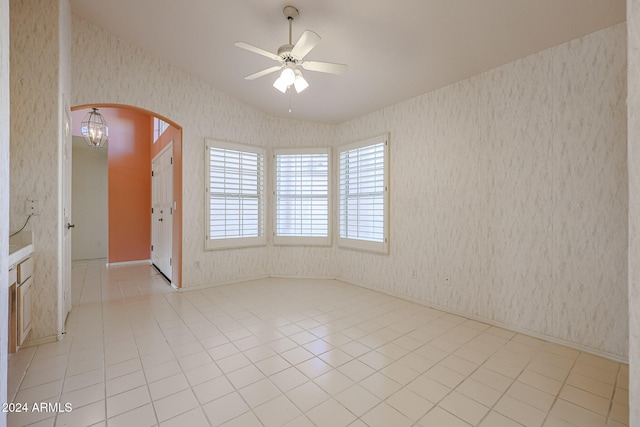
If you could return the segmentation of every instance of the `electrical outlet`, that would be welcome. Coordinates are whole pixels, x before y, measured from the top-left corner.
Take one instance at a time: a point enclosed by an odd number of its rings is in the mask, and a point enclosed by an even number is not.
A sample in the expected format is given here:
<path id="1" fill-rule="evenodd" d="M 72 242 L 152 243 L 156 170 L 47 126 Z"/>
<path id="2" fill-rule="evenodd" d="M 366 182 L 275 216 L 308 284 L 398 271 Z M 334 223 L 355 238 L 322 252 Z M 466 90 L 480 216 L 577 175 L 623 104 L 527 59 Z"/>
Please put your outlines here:
<path id="1" fill-rule="evenodd" d="M 200 269 L 200 263 L 199 261 L 195 261 L 194 264 L 194 265 L 196 269 Z"/>
<path id="2" fill-rule="evenodd" d="M 418 274 L 416 269 L 413 269 L 412 272 L 412 278 L 414 279 L 418 279 Z"/>
<path id="3" fill-rule="evenodd" d="M 39 204 L 38 200 L 33 200 L 27 199 L 26 201 L 25 210 L 27 215 L 39 215 L 40 213 Z"/>

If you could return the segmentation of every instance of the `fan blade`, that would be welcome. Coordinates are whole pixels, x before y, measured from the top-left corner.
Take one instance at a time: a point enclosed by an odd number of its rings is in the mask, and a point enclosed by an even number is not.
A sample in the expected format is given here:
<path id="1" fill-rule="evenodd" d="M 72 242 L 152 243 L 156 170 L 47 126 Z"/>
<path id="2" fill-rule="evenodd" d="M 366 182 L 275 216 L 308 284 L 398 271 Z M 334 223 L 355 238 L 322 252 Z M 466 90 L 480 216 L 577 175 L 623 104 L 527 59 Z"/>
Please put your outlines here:
<path id="1" fill-rule="evenodd" d="M 320 36 L 314 32 L 309 30 L 305 30 L 305 32 L 301 35 L 291 52 L 291 54 L 301 60 L 307 54 L 317 45 L 320 40 Z"/>
<path id="2" fill-rule="evenodd" d="M 244 42 L 237 42 L 236 41 L 235 46 L 246 50 L 269 58 L 277 61 L 281 61 L 281 58 L 277 55 L 275 54 L 260 48 Z"/>
<path id="3" fill-rule="evenodd" d="M 326 62 L 310 61 L 306 61 L 301 64 L 305 70 L 321 72 L 333 74 L 344 74 L 347 70 L 347 65 L 343 64 L 330 63 Z"/>
<path id="4" fill-rule="evenodd" d="M 282 64 L 281 66 L 274 66 L 258 72 L 245 77 L 245 80 L 253 80 L 263 76 L 274 72 L 279 70 L 283 68 Z"/>

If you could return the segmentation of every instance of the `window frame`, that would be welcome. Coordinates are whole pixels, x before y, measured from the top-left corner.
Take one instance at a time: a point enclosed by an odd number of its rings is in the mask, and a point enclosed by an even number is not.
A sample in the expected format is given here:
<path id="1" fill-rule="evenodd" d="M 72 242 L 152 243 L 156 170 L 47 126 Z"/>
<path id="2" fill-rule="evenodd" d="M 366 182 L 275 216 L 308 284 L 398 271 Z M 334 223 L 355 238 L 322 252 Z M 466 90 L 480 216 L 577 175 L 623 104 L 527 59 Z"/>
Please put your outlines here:
<path id="1" fill-rule="evenodd" d="M 348 144 L 338 147 L 337 160 L 338 176 L 337 181 L 337 191 L 338 205 L 337 214 L 338 218 L 337 223 L 337 241 L 339 247 L 383 254 L 389 254 L 389 174 L 389 134 L 386 133 L 372 138 Z M 363 148 L 374 146 L 379 144 L 383 144 L 383 188 L 382 192 L 383 200 L 383 211 L 382 225 L 383 223 L 382 241 L 376 241 L 351 237 L 343 237 L 343 221 L 344 217 L 343 208 L 343 204 L 346 196 L 343 196 L 343 172 L 342 155 L 347 152 Z"/>
<path id="2" fill-rule="evenodd" d="M 265 217 L 266 211 L 266 178 L 267 174 L 266 155 L 266 149 L 258 147 L 235 143 L 221 141 L 205 138 L 205 228 L 205 249 L 210 250 L 240 248 L 266 245 L 266 221 Z M 211 149 L 228 150 L 243 153 L 257 154 L 261 167 L 261 173 L 258 173 L 258 191 L 256 197 L 258 201 L 258 236 L 242 237 L 211 238 L 211 190 L 210 186 L 211 182 Z"/>
<path id="3" fill-rule="evenodd" d="M 273 245 L 280 245 L 319 246 L 331 246 L 332 242 L 333 212 L 332 193 L 332 165 L 333 161 L 330 148 L 325 147 L 319 148 L 279 148 L 273 150 L 273 201 Z M 327 206 L 327 236 L 278 236 L 278 203 L 279 199 L 278 190 L 278 155 L 307 155 L 309 154 L 319 154 L 326 155 L 327 163 L 327 194 L 326 198 Z"/>
<path id="4" fill-rule="evenodd" d="M 170 127 L 169 123 L 159 118 L 154 116 L 153 119 L 154 122 L 153 127 L 153 135 L 154 133 L 153 142 L 154 144 L 158 141 L 165 131 Z"/>

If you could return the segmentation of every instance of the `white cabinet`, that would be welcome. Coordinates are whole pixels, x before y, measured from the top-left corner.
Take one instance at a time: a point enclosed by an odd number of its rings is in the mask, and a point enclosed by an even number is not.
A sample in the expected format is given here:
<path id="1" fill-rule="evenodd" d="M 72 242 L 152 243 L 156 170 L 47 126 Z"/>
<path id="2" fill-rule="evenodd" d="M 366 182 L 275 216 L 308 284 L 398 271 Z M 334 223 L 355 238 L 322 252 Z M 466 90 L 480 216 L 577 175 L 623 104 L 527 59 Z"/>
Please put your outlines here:
<path id="1" fill-rule="evenodd" d="M 9 295 L 8 344 L 9 354 L 17 351 L 18 347 L 23 344 L 32 327 L 32 304 L 34 288 L 34 254 L 33 236 L 32 232 L 21 232 L 9 238 L 9 255 L 8 259 L 9 269 Z"/>
<path id="2" fill-rule="evenodd" d="M 31 329 L 32 325 L 32 310 L 33 258 L 30 257 L 19 263 L 17 267 L 17 346 L 21 346 Z"/>
<path id="3" fill-rule="evenodd" d="M 17 282 L 17 269 L 15 268 L 10 268 L 9 273 L 9 284 L 10 286 L 16 284 Z"/>
<path id="4" fill-rule="evenodd" d="M 17 350 L 17 268 L 14 267 L 9 269 L 9 304 L 8 335 L 8 353 L 15 353 Z"/>
<path id="5" fill-rule="evenodd" d="M 33 258 L 29 257 L 20 262 L 17 267 L 17 279 L 19 285 L 25 283 L 27 279 L 31 277 L 33 273 L 34 264 L 33 262 Z"/>

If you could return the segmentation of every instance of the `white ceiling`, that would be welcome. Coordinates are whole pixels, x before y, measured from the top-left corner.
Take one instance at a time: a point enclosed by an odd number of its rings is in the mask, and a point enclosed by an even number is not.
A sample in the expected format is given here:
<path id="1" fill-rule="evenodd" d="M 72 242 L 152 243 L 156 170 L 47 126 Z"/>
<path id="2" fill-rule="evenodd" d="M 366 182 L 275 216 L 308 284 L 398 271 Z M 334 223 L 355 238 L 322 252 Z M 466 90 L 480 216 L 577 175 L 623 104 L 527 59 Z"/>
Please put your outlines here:
<path id="1" fill-rule="evenodd" d="M 283 0 L 70 0 L 73 13 L 148 51 L 236 98 L 270 115 L 328 123 L 339 123 L 408 99 L 625 20 L 625 0 Z M 271 86 L 278 74 L 273 74 L 248 82 L 242 77 L 277 64 L 272 60 L 235 47 L 234 42 L 243 41 L 273 52 L 288 41 L 288 24 L 282 10 L 288 3 L 298 8 L 301 15 L 293 23 L 293 39 L 294 43 L 306 28 L 318 33 L 322 40 L 304 59 L 348 64 L 349 70 L 345 75 L 331 75 L 303 70 L 310 87 L 299 95 L 291 90 L 284 95 Z"/>

